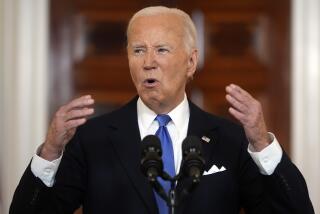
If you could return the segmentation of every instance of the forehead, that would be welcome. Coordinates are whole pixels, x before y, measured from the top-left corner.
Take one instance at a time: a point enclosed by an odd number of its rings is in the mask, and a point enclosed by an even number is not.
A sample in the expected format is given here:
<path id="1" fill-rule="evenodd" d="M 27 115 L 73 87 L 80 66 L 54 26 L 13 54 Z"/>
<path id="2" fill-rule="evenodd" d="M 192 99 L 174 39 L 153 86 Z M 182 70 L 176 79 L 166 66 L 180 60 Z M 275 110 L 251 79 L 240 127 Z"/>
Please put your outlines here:
<path id="1" fill-rule="evenodd" d="M 181 39 L 183 35 L 183 22 L 181 17 L 175 14 L 157 14 L 159 15 L 142 16 L 138 17 L 132 22 L 128 32 L 128 41 L 140 39 L 152 38 L 156 39 L 157 38 L 163 38 L 161 39 L 169 38 L 174 39 L 179 38 Z"/>

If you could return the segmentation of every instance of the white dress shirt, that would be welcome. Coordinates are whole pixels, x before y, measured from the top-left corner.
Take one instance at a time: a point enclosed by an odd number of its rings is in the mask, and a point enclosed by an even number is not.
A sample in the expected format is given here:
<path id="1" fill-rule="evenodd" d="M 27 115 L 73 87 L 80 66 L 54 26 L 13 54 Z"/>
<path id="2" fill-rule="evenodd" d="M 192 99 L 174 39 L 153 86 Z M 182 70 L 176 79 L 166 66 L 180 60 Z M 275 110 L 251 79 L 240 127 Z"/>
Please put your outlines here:
<path id="1" fill-rule="evenodd" d="M 184 100 L 176 107 L 171 111 L 168 114 L 172 120 L 167 124 L 167 128 L 173 144 L 174 157 L 175 167 L 176 174 L 178 174 L 180 168 L 180 164 L 182 159 L 182 151 L 181 147 L 182 145 L 182 141 L 186 138 L 187 134 L 189 119 L 190 112 L 189 111 L 189 106 L 188 101 L 185 94 Z M 139 97 L 137 104 L 138 123 L 140 132 L 141 139 L 148 135 L 155 135 L 155 134 L 159 127 L 158 123 L 155 119 L 157 114 L 150 109 L 144 104 Z"/>
<path id="2" fill-rule="evenodd" d="M 185 94 L 183 101 L 168 114 L 172 120 L 166 125 L 171 138 L 173 145 L 175 165 L 175 170 L 177 174 L 180 169 L 180 165 L 182 158 L 182 140 L 186 139 L 190 114 L 189 105 L 186 95 Z M 271 175 L 282 158 L 282 150 L 277 140 L 273 134 L 269 132 L 269 134 L 273 140 L 271 144 L 260 152 L 254 152 L 252 147 L 249 143 L 248 151 L 252 158 L 259 168 L 260 172 L 265 175 Z M 33 157 L 31 164 L 31 170 L 35 176 L 41 179 L 47 187 L 52 187 L 54 183 L 56 173 L 60 163 L 62 156 L 57 159 L 52 161 L 48 161 L 38 156 L 38 151 Z M 137 104 L 138 123 L 141 139 L 150 134 L 154 135 L 159 127 L 158 123 L 155 119 L 157 114 L 147 107 L 139 97 Z"/>

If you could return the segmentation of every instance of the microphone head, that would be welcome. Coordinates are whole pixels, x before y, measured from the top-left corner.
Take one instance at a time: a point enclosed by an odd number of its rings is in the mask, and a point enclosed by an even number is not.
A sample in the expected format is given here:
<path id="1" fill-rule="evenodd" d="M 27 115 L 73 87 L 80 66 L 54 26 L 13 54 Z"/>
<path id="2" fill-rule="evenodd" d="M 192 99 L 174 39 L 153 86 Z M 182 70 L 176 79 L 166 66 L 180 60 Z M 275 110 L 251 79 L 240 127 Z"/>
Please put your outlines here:
<path id="1" fill-rule="evenodd" d="M 142 141 L 142 147 L 141 152 L 142 150 L 142 156 L 144 157 L 147 152 L 156 152 L 161 158 L 162 152 L 162 150 L 160 141 L 158 137 L 154 135 L 147 135 Z"/>
<path id="2" fill-rule="evenodd" d="M 195 136 L 187 136 L 182 143 L 182 147 L 183 157 L 184 157 L 190 153 L 190 152 L 194 152 L 200 155 L 202 154 L 202 150 L 200 138 Z"/>
<path id="3" fill-rule="evenodd" d="M 156 177 L 163 174 L 163 165 L 161 157 L 162 153 L 162 151 L 160 141 L 158 137 L 154 135 L 147 135 L 142 141 L 141 157 L 140 168 L 143 174 L 147 177 L 149 181 L 154 182 L 156 181 Z"/>
<path id="4" fill-rule="evenodd" d="M 186 175 L 192 178 L 193 183 L 199 183 L 204 170 L 205 161 L 202 157 L 202 150 L 200 138 L 199 138 L 195 136 L 189 136 L 183 141 L 182 146 L 183 157 L 182 164 L 182 172 Z"/>

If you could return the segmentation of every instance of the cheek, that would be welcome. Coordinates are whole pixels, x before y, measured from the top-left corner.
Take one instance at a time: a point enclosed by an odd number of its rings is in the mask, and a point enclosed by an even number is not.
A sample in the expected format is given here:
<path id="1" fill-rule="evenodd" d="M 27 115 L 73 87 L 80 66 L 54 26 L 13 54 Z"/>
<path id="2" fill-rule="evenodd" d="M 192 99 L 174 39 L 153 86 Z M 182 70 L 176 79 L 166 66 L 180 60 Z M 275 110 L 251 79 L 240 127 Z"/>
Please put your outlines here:
<path id="1" fill-rule="evenodd" d="M 132 81 L 137 88 L 138 86 L 139 80 L 139 76 L 137 72 L 135 72 L 137 71 L 131 68 L 130 71 L 130 73 Z"/>
<path id="2" fill-rule="evenodd" d="M 179 63 L 174 63 L 171 65 L 170 66 L 170 75 L 168 75 L 168 81 L 171 81 L 176 83 L 174 84 L 180 84 L 187 80 L 187 71 L 186 64 L 185 64 L 182 62 Z M 177 88 L 178 85 L 176 85 Z"/>
<path id="3" fill-rule="evenodd" d="M 136 82 L 138 78 L 138 70 L 139 70 L 136 62 L 134 61 L 136 60 L 129 59 L 129 68 L 131 77 L 134 82 Z"/>

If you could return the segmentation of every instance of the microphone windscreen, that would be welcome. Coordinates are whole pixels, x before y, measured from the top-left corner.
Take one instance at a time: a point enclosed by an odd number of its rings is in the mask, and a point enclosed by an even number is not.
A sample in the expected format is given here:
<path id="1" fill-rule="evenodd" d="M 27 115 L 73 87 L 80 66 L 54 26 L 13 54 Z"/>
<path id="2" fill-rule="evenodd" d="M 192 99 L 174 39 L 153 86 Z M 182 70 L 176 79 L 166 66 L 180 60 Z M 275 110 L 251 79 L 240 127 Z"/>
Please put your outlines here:
<path id="1" fill-rule="evenodd" d="M 144 151 L 149 148 L 153 147 L 155 150 L 160 151 L 160 157 L 162 152 L 160 141 L 158 137 L 154 135 L 147 135 L 142 141 L 142 151 Z"/>
<path id="2" fill-rule="evenodd" d="M 197 153 L 198 152 L 202 153 L 202 150 L 200 138 L 195 136 L 190 136 L 186 137 L 182 143 L 182 149 L 183 155 L 187 155 L 184 153 L 189 153 L 190 149 L 194 149 Z"/>

